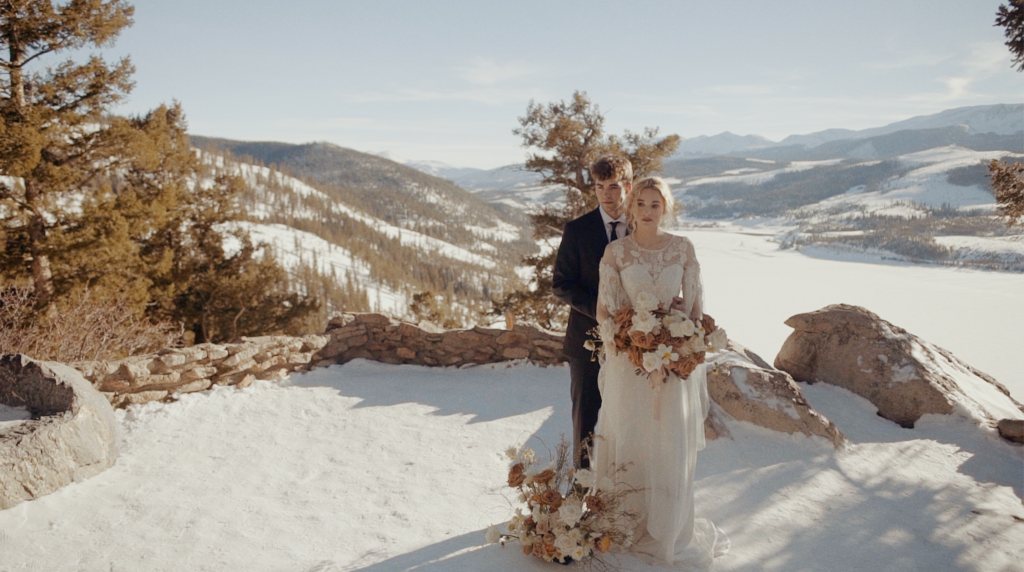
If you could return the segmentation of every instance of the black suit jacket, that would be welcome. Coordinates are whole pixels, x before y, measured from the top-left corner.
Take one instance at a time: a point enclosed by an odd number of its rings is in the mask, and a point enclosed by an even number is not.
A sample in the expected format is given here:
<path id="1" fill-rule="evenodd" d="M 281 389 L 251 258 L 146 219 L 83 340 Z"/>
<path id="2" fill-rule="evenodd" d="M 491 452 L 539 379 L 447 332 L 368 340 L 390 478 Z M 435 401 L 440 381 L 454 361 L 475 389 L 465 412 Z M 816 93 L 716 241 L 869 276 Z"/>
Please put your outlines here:
<path id="1" fill-rule="evenodd" d="M 609 240 L 598 208 L 566 224 L 554 264 L 552 289 L 555 296 L 571 306 L 563 349 L 566 356 L 573 358 L 590 358 L 593 353 L 582 346 L 589 337 L 586 333 L 597 325 L 596 313 L 599 279 L 599 265 Z"/>

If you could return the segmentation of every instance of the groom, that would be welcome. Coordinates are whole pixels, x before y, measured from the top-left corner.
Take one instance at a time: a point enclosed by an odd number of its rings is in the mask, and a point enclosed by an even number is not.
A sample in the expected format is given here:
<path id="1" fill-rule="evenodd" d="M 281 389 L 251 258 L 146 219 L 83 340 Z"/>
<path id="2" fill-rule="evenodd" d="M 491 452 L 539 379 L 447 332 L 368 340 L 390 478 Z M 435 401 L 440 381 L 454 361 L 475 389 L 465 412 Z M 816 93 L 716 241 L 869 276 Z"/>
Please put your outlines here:
<path id="1" fill-rule="evenodd" d="M 601 398 L 597 383 L 600 364 L 592 359 L 592 352 L 583 347 L 589 331 L 597 325 L 596 313 L 599 279 L 599 264 L 608 243 L 626 234 L 625 201 L 632 184 L 633 170 L 628 158 L 618 155 L 609 155 L 600 158 L 591 165 L 590 173 L 600 207 L 566 224 L 557 254 L 553 272 L 553 294 L 571 306 L 563 349 L 570 366 L 573 427 L 574 461 L 577 467 L 589 468 L 589 460 L 582 444 L 594 431 L 601 405 Z"/>

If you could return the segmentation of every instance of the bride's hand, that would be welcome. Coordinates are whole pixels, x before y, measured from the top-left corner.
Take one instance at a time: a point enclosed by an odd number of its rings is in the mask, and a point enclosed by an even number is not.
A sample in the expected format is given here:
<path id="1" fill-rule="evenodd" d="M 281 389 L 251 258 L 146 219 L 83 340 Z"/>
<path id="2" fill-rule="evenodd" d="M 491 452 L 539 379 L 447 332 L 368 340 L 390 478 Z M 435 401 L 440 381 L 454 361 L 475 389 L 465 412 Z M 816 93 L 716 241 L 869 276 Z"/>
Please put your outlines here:
<path id="1" fill-rule="evenodd" d="M 675 298 L 674 296 L 670 305 L 670 310 L 677 310 L 682 312 L 686 312 L 685 302 L 684 298 L 677 296 Z"/>

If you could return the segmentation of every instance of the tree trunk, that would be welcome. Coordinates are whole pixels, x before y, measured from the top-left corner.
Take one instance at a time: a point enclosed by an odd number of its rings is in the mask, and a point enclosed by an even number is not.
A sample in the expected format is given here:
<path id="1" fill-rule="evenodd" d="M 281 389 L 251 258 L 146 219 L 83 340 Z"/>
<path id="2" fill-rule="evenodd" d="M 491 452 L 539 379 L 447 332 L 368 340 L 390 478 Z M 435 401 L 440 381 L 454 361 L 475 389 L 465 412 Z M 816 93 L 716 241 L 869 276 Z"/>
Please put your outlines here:
<path id="1" fill-rule="evenodd" d="M 53 293 L 52 276 L 48 256 L 42 252 L 46 237 L 45 222 L 38 206 L 41 193 L 38 188 L 38 183 L 27 179 L 25 183 L 26 193 L 26 202 L 30 208 L 29 213 L 30 220 L 28 225 L 29 247 L 31 258 L 31 270 L 37 307 L 41 309 L 47 307 L 51 302 Z"/>

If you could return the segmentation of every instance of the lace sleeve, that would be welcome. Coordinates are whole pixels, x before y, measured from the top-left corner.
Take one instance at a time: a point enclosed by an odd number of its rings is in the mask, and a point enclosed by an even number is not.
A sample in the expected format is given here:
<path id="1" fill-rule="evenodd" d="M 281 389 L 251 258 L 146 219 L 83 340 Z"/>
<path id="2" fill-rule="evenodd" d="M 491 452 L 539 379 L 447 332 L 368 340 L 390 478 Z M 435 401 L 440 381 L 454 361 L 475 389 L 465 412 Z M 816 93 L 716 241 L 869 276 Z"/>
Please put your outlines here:
<path id="1" fill-rule="evenodd" d="M 704 295 L 699 263 L 696 257 L 694 246 L 689 239 L 683 238 L 684 266 L 682 289 L 688 315 L 695 320 L 701 318 L 704 313 Z"/>
<path id="2" fill-rule="evenodd" d="M 609 330 L 609 325 L 604 322 L 610 322 L 610 317 L 622 307 L 631 304 L 622 285 L 617 258 L 622 256 L 622 244 L 612 243 L 606 250 L 599 267 L 598 315 L 602 334 L 602 340 L 609 341 L 606 337 L 606 329 L 613 334 L 615 330 Z"/>

